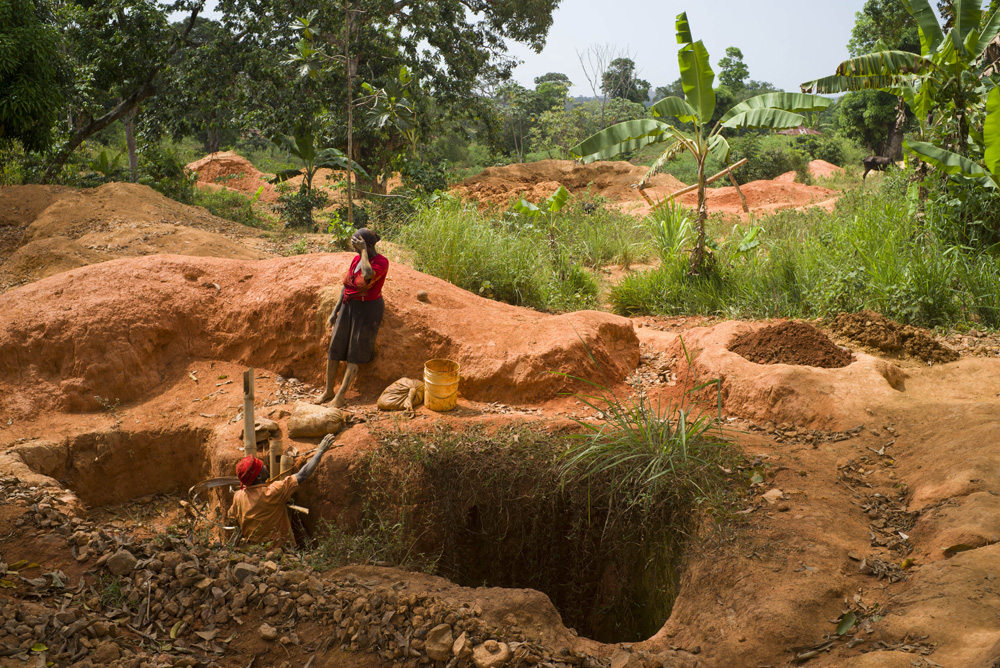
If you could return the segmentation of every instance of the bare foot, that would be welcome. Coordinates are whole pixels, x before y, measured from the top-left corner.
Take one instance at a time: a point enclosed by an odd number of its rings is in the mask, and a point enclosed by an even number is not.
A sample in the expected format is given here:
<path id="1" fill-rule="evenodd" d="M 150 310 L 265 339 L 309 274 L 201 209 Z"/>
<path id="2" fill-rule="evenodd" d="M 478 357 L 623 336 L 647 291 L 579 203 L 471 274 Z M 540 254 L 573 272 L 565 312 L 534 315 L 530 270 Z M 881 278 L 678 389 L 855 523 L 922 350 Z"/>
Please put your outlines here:
<path id="1" fill-rule="evenodd" d="M 333 398 L 332 394 L 324 394 L 312 402 L 317 405 L 326 403 Z"/>
<path id="2" fill-rule="evenodd" d="M 341 409 L 346 407 L 347 403 L 345 399 L 335 399 L 332 405 L 335 408 Z"/>

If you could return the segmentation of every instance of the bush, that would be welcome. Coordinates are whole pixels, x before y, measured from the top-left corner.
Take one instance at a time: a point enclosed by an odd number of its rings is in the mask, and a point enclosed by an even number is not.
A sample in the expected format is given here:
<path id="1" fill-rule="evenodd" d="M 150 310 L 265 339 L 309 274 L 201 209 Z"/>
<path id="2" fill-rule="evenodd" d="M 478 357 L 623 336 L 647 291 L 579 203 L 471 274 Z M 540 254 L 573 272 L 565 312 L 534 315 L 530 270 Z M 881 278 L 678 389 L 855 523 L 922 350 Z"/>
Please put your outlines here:
<path id="1" fill-rule="evenodd" d="M 209 190 L 205 189 L 197 189 L 194 196 L 194 204 L 201 206 L 208 210 L 214 215 L 251 227 L 264 228 L 268 227 L 267 220 L 253 207 L 257 197 L 248 197 L 238 192 L 223 188 Z"/>
<path id="2" fill-rule="evenodd" d="M 313 216 L 313 211 L 318 208 L 324 208 L 329 202 L 329 197 L 326 192 L 319 188 L 315 188 L 307 192 L 303 187 L 294 192 L 286 186 L 279 188 L 278 204 L 276 206 L 280 219 L 285 223 L 285 227 L 315 231 L 315 224 Z"/>
<path id="3" fill-rule="evenodd" d="M 168 197 L 183 203 L 192 204 L 195 197 L 197 175 L 186 172 L 185 165 L 174 150 L 164 148 L 158 145 L 149 145 L 139 155 L 137 182 L 148 186 Z"/>
<path id="4" fill-rule="evenodd" d="M 0 187 L 24 184 L 26 173 L 26 153 L 22 144 L 17 139 L 0 138 Z"/>
<path id="5" fill-rule="evenodd" d="M 794 169 L 788 149 L 780 140 L 776 141 L 772 138 L 763 138 L 760 134 L 750 133 L 741 137 L 737 137 L 730 140 L 731 150 L 730 162 L 734 163 L 745 158 L 749 161 L 746 165 L 740 168 L 736 173 L 741 183 L 759 180 L 769 180 Z"/>
<path id="6" fill-rule="evenodd" d="M 483 214 L 454 200 L 443 198 L 436 203 L 419 207 L 411 222 L 400 232 L 400 241 L 414 250 L 415 268 L 492 299 L 543 309 L 568 309 L 589 307 L 596 301 L 597 282 L 573 259 L 573 255 L 552 242 L 540 228 L 513 217 L 503 224 L 490 222 Z"/>

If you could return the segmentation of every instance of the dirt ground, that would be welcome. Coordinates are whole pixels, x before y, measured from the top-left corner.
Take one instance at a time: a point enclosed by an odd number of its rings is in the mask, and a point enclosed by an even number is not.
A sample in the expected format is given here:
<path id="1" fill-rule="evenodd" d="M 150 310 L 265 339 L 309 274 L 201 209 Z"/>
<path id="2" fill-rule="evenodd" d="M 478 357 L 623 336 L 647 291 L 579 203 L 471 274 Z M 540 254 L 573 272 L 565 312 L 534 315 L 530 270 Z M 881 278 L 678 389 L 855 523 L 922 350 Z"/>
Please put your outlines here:
<path id="1" fill-rule="evenodd" d="M 349 666 L 514 666 L 631 668 L 807 665 L 819 668 L 992 667 L 1000 663 L 1000 572 L 999 450 L 1000 366 L 998 337 L 974 330 L 944 337 L 865 313 L 812 323 L 718 321 L 711 318 L 623 318 L 595 311 L 554 316 L 486 300 L 395 263 L 385 289 L 387 309 L 375 359 L 349 395 L 350 422 L 296 501 L 310 510 L 306 529 L 359 512 L 350 472 L 382 426 L 410 430 L 527 424 L 558 431 L 601 416 L 571 396 L 576 375 L 659 401 L 675 400 L 692 384 L 718 378 L 718 396 L 700 393 L 707 409 L 720 405 L 727 435 L 746 455 L 756 475 L 736 517 L 709 519 L 687 554 L 678 599 L 659 632 L 640 642 L 598 643 L 569 628 L 544 592 L 457 585 L 441 578 L 371 564 L 317 572 L 290 550 L 231 551 L 212 544 L 202 531 L 216 515 L 201 516 L 185 497 L 186 488 L 206 478 L 231 474 L 241 451 L 242 372 L 255 367 L 256 416 L 274 420 L 302 464 L 319 439 L 287 438 L 289 415 L 319 392 L 335 284 L 350 256 L 329 253 L 277 258 L 258 248 L 259 236 L 196 209 L 161 200 L 137 186 L 114 184 L 92 191 L 34 187 L 0 191 L 0 239 L 6 239 L 4 267 L 30 244 L 52 244 L 48 261 L 0 295 L 0 666 Z M 421 407 L 412 420 L 374 407 L 380 390 L 400 376 L 419 377 L 424 360 L 442 355 L 463 368 L 458 409 L 442 415 Z"/>

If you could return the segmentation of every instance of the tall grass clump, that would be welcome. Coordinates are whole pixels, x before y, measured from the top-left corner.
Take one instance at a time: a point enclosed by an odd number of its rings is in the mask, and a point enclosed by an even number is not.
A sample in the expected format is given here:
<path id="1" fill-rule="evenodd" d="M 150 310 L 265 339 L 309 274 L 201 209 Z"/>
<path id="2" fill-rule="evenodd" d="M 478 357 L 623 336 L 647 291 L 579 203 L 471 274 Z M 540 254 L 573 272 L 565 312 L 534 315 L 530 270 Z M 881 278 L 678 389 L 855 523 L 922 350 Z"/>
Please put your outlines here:
<path id="1" fill-rule="evenodd" d="M 682 465 L 678 458 L 674 475 L 662 475 L 654 497 L 640 499 L 622 494 L 638 489 L 624 469 L 603 471 L 587 477 L 567 472 L 564 458 L 566 437 L 519 425 L 492 430 L 479 426 L 458 430 L 447 426 L 420 433 L 390 430 L 376 432 L 377 447 L 366 453 L 353 473 L 353 483 L 361 492 L 367 508 L 389 521 L 397 517 L 414 554 L 424 555 L 435 564 L 435 572 L 465 586 L 529 587 L 547 593 L 567 624 L 586 636 L 607 642 L 643 640 L 656 632 L 670 614 L 683 561 L 683 553 L 701 519 L 699 501 L 728 493 L 718 463 L 733 461 L 722 457 L 723 449 L 705 453 L 704 465 Z M 696 439 L 688 444 L 692 456 L 703 451 Z"/>
<path id="2" fill-rule="evenodd" d="M 413 251 L 415 268 L 443 279 L 467 290 L 508 303 L 544 309 L 561 309 L 584 308 L 594 304 L 598 287 L 595 280 L 567 253 L 545 235 L 541 228 L 501 223 L 474 209 L 455 201 L 444 201 L 433 205 L 421 207 L 400 233 L 399 240 Z"/>
<path id="3" fill-rule="evenodd" d="M 709 313 L 731 317 L 809 317 L 870 309 L 902 322 L 935 326 L 971 320 L 988 324 L 1000 321 L 994 281 L 1000 272 L 993 255 L 958 245 L 940 232 L 947 225 L 933 219 L 934 212 L 918 217 L 909 212 L 904 174 L 888 174 L 878 189 L 846 191 L 831 214 L 821 210 L 784 211 L 762 221 L 761 245 L 751 252 L 740 252 L 731 235 L 717 225 L 713 271 L 702 277 L 688 276 L 681 253 L 669 254 L 657 270 L 628 276 L 612 290 L 611 301 L 616 311 L 623 314 Z"/>
<path id="4" fill-rule="evenodd" d="M 251 227 L 262 228 L 268 227 L 267 219 L 254 208 L 257 197 L 249 197 L 238 192 L 224 188 L 211 189 L 213 190 L 197 189 L 194 194 L 194 204 L 201 206 L 208 210 L 214 215 Z"/>

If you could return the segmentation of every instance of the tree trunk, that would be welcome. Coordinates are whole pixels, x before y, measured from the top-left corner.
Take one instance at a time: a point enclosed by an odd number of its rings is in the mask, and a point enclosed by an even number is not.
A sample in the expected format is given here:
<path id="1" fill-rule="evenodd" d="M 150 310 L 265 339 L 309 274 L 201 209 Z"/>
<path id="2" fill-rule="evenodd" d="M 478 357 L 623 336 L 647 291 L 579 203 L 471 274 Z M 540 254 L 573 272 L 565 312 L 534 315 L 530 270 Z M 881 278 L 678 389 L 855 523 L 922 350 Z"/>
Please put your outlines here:
<path id="1" fill-rule="evenodd" d="M 690 269 L 689 273 L 696 276 L 702 275 L 705 269 L 706 255 L 706 224 L 707 218 L 705 166 L 705 156 L 699 160 L 697 181 L 698 203 L 697 236 L 691 259 Z"/>
<path id="2" fill-rule="evenodd" d="M 221 133 L 219 129 L 211 126 L 206 129 L 206 137 L 204 145 L 205 150 L 208 154 L 219 152 L 221 141 Z"/>
<path id="3" fill-rule="evenodd" d="M 895 161 L 900 161 L 903 157 L 902 143 L 903 139 L 903 129 L 906 122 L 905 103 L 902 96 L 899 95 L 896 108 L 897 114 L 895 123 L 889 134 L 884 155 Z"/>
<path id="4" fill-rule="evenodd" d="M 353 208 L 352 177 L 353 172 L 351 163 L 353 159 L 353 110 L 352 87 L 352 64 L 350 56 L 350 38 L 351 20 L 349 6 L 349 0 L 344 0 L 345 22 L 344 52 L 345 58 L 347 105 L 347 154 L 348 158 L 346 194 L 347 202 L 347 221 L 353 227 L 354 223 Z"/>
<path id="5" fill-rule="evenodd" d="M 135 116 L 137 112 L 138 105 L 125 114 L 124 121 L 130 173 L 130 180 L 134 182 L 136 179 L 138 167 L 138 163 L 135 134 Z"/>

